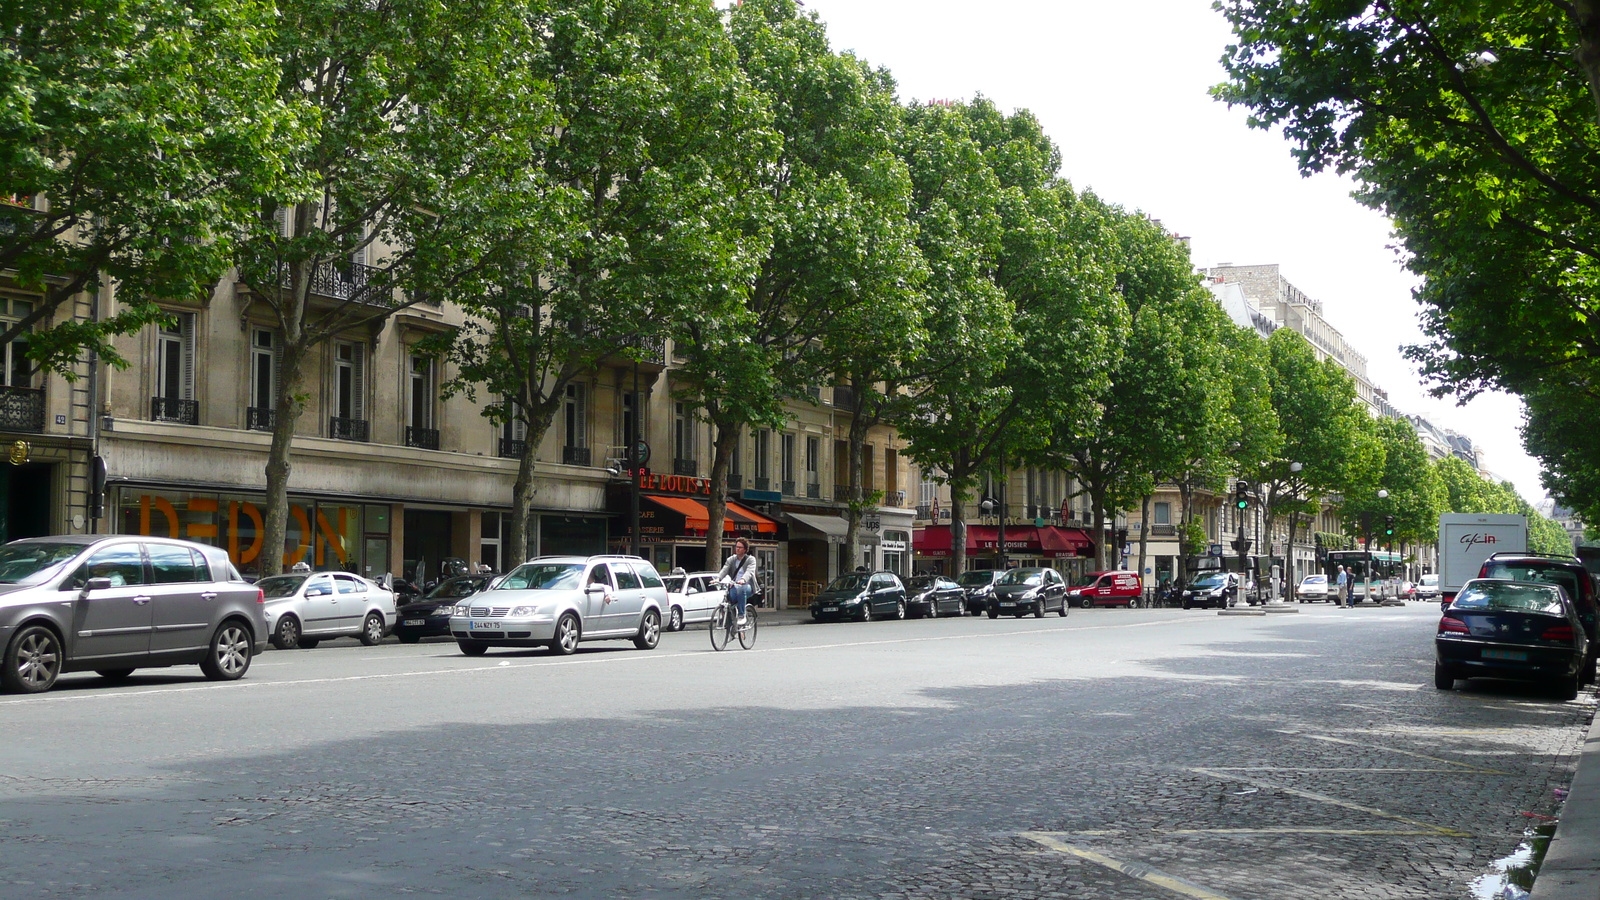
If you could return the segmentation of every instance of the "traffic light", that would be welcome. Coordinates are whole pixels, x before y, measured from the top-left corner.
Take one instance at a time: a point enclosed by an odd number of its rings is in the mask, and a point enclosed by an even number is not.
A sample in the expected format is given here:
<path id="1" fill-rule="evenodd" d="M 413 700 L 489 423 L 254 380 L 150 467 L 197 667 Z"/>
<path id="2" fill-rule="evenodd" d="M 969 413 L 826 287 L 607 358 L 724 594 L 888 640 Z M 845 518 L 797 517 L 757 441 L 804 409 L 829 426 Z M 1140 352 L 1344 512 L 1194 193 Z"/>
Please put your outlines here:
<path id="1" fill-rule="evenodd" d="M 1384 521 L 1384 533 L 1386 537 L 1391 537 L 1395 534 L 1394 525 L 1394 515 L 1386 515 Z"/>
<path id="2" fill-rule="evenodd" d="M 1236 482 L 1235 501 L 1236 508 L 1240 510 L 1246 510 L 1249 506 L 1249 498 L 1247 484 L 1242 481 Z"/>

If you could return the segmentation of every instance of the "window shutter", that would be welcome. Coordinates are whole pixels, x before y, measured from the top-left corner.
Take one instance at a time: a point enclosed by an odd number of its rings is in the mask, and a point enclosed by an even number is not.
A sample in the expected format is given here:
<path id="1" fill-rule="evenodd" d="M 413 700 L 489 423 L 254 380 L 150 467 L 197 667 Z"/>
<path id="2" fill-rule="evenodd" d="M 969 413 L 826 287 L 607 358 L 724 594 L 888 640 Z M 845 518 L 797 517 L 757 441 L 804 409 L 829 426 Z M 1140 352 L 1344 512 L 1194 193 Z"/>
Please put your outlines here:
<path id="1" fill-rule="evenodd" d="M 365 355 L 366 345 L 360 342 L 352 344 L 352 403 L 353 409 L 351 418 L 355 420 L 365 420 L 364 409 L 364 381 Z"/>
<path id="2" fill-rule="evenodd" d="M 586 386 L 578 383 L 575 394 L 576 416 L 576 425 L 573 443 L 574 447 L 587 447 L 587 415 Z"/>
<path id="3" fill-rule="evenodd" d="M 275 230 L 280 237 L 292 237 L 292 222 L 290 215 L 292 207 L 280 205 L 274 211 L 274 218 Z"/>
<path id="4" fill-rule="evenodd" d="M 181 397 L 185 400 L 192 400 L 194 396 L 194 360 L 196 347 L 195 324 L 195 314 L 189 313 L 180 315 L 180 329 L 182 344 L 182 376 Z"/>

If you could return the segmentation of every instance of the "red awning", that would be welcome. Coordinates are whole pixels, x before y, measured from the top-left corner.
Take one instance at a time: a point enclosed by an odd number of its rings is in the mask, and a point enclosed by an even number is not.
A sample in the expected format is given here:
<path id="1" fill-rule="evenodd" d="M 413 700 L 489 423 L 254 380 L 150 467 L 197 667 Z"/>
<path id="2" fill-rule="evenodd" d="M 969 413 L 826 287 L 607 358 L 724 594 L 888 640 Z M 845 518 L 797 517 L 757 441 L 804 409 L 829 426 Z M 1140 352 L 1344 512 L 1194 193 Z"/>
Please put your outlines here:
<path id="1" fill-rule="evenodd" d="M 737 503 L 729 501 L 726 505 L 726 509 L 728 516 L 753 527 L 758 534 L 776 534 L 778 530 L 777 522 Z"/>
<path id="2" fill-rule="evenodd" d="M 1008 553 L 1038 554 L 1045 557 L 1088 556 L 1093 554 L 1094 544 L 1084 532 L 1079 529 L 1050 526 L 1040 527 L 1017 525 L 1006 527 L 1006 549 Z M 913 539 L 913 553 L 925 557 L 949 557 L 952 549 L 951 525 L 933 525 L 915 532 Z M 967 525 L 966 554 L 972 555 L 997 549 L 999 539 L 998 526 L 980 525 Z"/>
<path id="3" fill-rule="evenodd" d="M 644 494 L 643 497 L 660 506 L 684 516 L 686 529 L 704 531 L 709 528 L 709 511 L 706 506 L 695 500 L 683 497 Z"/>
<path id="4" fill-rule="evenodd" d="M 1094 544 L 1091 538 L 1081 529 L 1052 526 L 1039 527 L 1041 547 L 1047 556 L 1092 556 L 1094 552 Z"/>

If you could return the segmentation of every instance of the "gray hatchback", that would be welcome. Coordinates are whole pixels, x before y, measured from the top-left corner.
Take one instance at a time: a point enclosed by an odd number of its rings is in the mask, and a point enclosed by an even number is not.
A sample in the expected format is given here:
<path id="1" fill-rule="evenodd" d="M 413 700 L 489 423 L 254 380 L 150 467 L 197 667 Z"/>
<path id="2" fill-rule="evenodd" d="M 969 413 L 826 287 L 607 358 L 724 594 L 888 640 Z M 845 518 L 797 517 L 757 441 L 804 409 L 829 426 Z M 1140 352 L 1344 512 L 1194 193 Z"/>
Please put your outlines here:
<path id="1" fill-rule="evenodd" d="M 13 541 L 0 548 L 0 686 L 9 691 L 33 693 L 49 690 L 63 672 L 92 671 L 111 681 L 125 679 L 137 668 L 198 664 L 209 679 L 232 680 L 241 677 L 268 638 L 260 590 L 243 580 L 223 550 L 186 541 L 123 535 L 71 535 Z"/>

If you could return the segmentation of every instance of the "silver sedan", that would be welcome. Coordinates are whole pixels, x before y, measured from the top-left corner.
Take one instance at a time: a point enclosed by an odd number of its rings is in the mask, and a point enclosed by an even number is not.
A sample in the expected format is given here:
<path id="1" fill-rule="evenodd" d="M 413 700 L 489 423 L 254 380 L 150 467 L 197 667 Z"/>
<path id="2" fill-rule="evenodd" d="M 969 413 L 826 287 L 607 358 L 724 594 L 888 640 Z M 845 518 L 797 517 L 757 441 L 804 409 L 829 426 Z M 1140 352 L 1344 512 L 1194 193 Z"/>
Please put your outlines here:
<path id="1" fill-rule="evenodd" d="M 256 585 L 262 590 L 271 643 L 278 649 L 313 648 L 323 639 L 354 636 L 367 646 L 377 645 L 393 628 L 397 618 L 394 594 L 365 578 L 344 572 L 319 572 L 315 573 L 287 573 L 261 579 Z"/>

